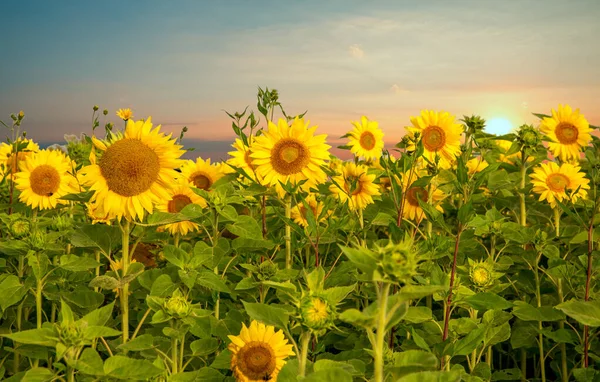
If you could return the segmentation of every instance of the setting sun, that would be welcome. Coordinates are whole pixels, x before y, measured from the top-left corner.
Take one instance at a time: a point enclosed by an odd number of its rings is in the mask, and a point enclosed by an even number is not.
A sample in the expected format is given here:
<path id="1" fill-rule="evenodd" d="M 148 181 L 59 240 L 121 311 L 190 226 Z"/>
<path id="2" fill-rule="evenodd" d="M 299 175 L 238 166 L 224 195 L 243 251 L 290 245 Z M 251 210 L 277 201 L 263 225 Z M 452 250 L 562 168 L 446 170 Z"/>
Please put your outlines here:
<path id="1" fill-rule="evenodd" d="M 494 118 L 487 121 L 485 131 L 488 133 L 498 135 L 502 135 L 510 133 L 513 127 L 511 122 L 504 118 Z"/>

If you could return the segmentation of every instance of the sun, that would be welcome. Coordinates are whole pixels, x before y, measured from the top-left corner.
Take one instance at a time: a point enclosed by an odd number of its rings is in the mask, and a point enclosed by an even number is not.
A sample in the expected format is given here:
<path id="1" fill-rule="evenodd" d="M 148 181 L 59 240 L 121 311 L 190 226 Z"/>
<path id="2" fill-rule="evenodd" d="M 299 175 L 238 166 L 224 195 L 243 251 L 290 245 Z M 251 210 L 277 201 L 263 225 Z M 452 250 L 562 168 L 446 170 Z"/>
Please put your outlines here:
<path id="1" fill-rule="evenodd" d="M 490 134 L 500 135 L 504 135 L 509 133 L 513 128 L 512 123 L 508 119 L 502 118 L 492 118 L 486 122 L 485 131 Z"/>

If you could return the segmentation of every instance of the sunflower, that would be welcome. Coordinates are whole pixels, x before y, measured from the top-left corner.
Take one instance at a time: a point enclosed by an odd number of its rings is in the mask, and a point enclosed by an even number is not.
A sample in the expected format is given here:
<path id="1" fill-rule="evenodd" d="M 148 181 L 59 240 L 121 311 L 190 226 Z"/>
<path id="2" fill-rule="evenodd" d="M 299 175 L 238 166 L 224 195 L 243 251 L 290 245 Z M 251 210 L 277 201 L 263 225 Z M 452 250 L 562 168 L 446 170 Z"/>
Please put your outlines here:
<path id="1" fill-rule="evenodd" d="M 411 176 L 410 170 L 402 174 L 402 185 L 404 201 L 402 218 L 413 220 L 419 222 L 424 218 L 426 218 L 425 214 L 419 204 L 419 199 L 424 202 L 429 202 L 429 192 L 432 192 L 431 199 L 431 203 L 438 211 L 443 212 L 443 210 L 439 203 L 445 196 L 443 192 L 437 188 L 436 182 L 432 179 L 431 184 L 431 189 L 420 186 L 413 186 L 414 182 L 419 179 L 419 174 L 414 170 Z"/>
<path id="2" fill-rule="evenodd" d="M 204 199 L 193 192 L 188 184 L 182 182 L 169 191 L 170 197 L 157 205 L 157 210 L 164 212 L 174 213 L 178 213 L 186 206 L 192 203 L 197 204 L 203 207 L 206 207 L 206 203 Z M 158 228 L 157 230 L 161 231 L 167 229 L 172 236 L 178 234 L 185 235 L 189 232 L 198 230 L 199 226 L 197 224 L 190 221 L 175 222 L 177 223 L 168 224 Z"/>
<path id="3" fill-rule="evenodd" d="M 120 219 L 124 216 L 127 220 L 143 219 L 146 212 L 153 213 L 154 205 L 170 197 L 168 191 L 171 187 L 177 174 L 175 170 L 181 162 L 179 158 L 184 152 L 170 136 L 160 132 L 160 125 L 153 129 L 150 116 L 146 121 L 138 121 L 128 120 L 124 132 L 112 135 L 112 139 L 105 142 L 92 137 L 94 145 L 103 152 L 98 161 L 94 155 L 90 155 L 91 165 L 84 167 L 81 171 L 83 175 L 83 181 L 95 192 L 90 201 L 97 203 L 103 212 Z"/>
<path id="4" fill-rule="evenodd" d="M 358 157 L 362 157 L 368 160 L 378 160 L 382 153 L 384 146 L 383 138 L 384 134 L 379 128 L 377 122 L 368 120 L 366 116 L 362 116 L 361 121 L 352 122 L 354 129 L 349 134 L 349 145 L 351 148 L 351 152 L 355 154 Z"/>
<path id="5" fill-rule="evenodd" d="M 239 336 L 228 336 L 231 341 L 227 348 L 231 351 L 231 368 L 238 382 L 256 382 L 268 380 L 276 382 L 278 374 L 286 362 L 285 359 L 289 356 L 295 355 L 282 330 L 275 332 L 275 328 L 256 321 L 252 321 L 249 328 L 242 324 L 243 327 Z"/>
<path id="6" fill-rule="evenodd" d="M 446 169 L 450 168 L 457 155 L 460 153 L 460 138 L 463 131 L 463 126 L 455 122 L 455 117 L 447 112 L 439 112 L 423 110 L 419 117 L 411 117 L 412 127 L 406 127 L 411 137 L 414 137 L 415 133 L 420 133 L 419 139 L 423 142 L 424 150 L 424 157 L 433 162 L 437 153 L 440 157 L 439 167 Z M 407 148 L 411 152 L 416 149 L 414 143 L 410 143 Z"/>
<path id="7" fill-rule="evenodd" d="M 24 161 L 20 163 L 20 167 L 21 171 L 15 174 L 15 178 L 16 188 L 21 191 L 19 198 L 20 200 L 33 208 L 48 209 L 56 207 L 58 203 L 64 204 L 68 202 L 58 199 L 68 194 L 79 192 L 77 178 L 68 172 L 74 167 L 72 161 L 61 152 L 55 151 L 42 150 L 31 156 L 26 157 Z"/>
<path id="8" fill-rule="evenodd" d="M 17 146 L 27 145 L 23 148 L 19 148 L 17 155 L 14 150 L 15 144 L 0 143 L 0 173 L 11 174 L 13 181 L 15 175 L 19 170 L 19 164 L 27 158 L 40 150 L 39 145 L 31 140 L 23 138 L 19 138 L 17 141 Z"/>
<path id="9" fill-rule="evenodd" d="M 295 117 L 290 127 L 284 119 L 280 119 L 277 126 L 269 120 L 268 130 L 261 135 L 255 138 L 250 156 L 256 172 L 263 180 L 265 184 L 275 186 L 280 197 L 284 197 L 285 193 L 279 183 L 295 185 L 300 181 L 307 180 L 303 187 L 304 191 L 326 180 L 326 173 L 320 168 L 329 157 L 329 151 L 330 146 L 325 143 L 326 134 L 314 136 L 316 126 L 309 128 L 309 122 Z"/>
<path id="10" fill-rule="evenodd" d="M 515 164 L 516 159 L 521 160 L 522 158 L 521 152 L 514 153 L 510 155 L 505 155 L 511 147 L 513 142 L 506 140 L 494 140 L 501 153 L 499 157 L 499 160 L 504 163 Z M 536 159 L 531 155 L 527 157 L 527 162 L 530 162 Z"/>
<path id="11" fill-rule="evenodd" d="M 481 157 L 477 157 L 471 159 L 467 161 L 466 166 L 468 170 L 468 174 L 472 176 L 473 175 L 479 172 L 488 167 L 488 163 Z"/>
<path id="12" fill-rule="evenodd" d="M 181 175 L 177 178 L 188 182 L 192 186 L 209 192 L 211 186 L 217 181 L 225 175 L 222 164 L 216 163 L 211 164 L 211 159 L 209 158 L 205 160 L 199 157 L 195 162 L 191 160 L 187 160 L 181 168 Z M 199 204 L 206 207 L 206 201 L 200 196 L 201 201 Z"/>
<path id="13" fill-rule="evenodd" d="M 133 118 L 132 110 L 129 108 L 125 108 L 127 109 L 119 109 L 116 113 L 117 116 L 125 121 L 127 121 Z"/>
<path id="14" fill-rule="evenodd" d="M 101 210 L 99 205 L 95 203 L 86 203 L 88 217 L 90 217 L 92 221 L 92 224 L 102 223 L 107 224 L 111 224 L 112 217 L 105 213 Z"/>
<path id="15" fill-rule="evenodd" d="M 308 205 L 312 212 L 315 220 L 321 222 L 325 220 L 330 213 L 327 213 L 319 219 L 323 210 L 324 206 L 321 202 L 317 201 L 315 194 L 311 193 L 305 198 L 304 197 L 304 202 Z M 291 209 L 291 217 L 293 221 L 303 227 L 307 227 L 308 225 L 307 215 L 308 211 L 304 203 L 302 201 Z"/>
<path id="16" fill-rule="evenodd" d="M 374 203 L 372 196 L 381 195 L 378 186 L 374 181 L 376 176 L 373 174 L 367 174 L 368 168 L 363 165 L 357 165 L 352 162 L 347 162 L 342 169 L 342 174 L 334 177 L 335 183 L 330 186 L 328 190 L 337 195 L 338 199 L 342 202 L 348 201 L 349 208 L 353 210 L 363 210 L 369 204 Z"/>
<path id="17" fill-rule="evenodd" d="M 238 168 L 242 170 L 252 179 L 257 180 L 255 171 L 255 167 L 252 162 L 251 153 L 251 147 L 254 140 L 253 136 L 248 139 L 249 146 L 246 146 L 240 138 L 236 139 L 232 146 L 235 150 L 228 153 L 231 157 L 231 158 L 227 160 L 227 164 Z"/>
<path id="18" fill-rule="evenodd" d="M 578 159 L 582 147 L 587 147 L 591 139 L 589 123 L 577 108 L 574 112 L 569 105 L 559 105 L 558 110 L 552 109 L 552 118 L 544 117 L 540 125 L 540 131 L 548 137 L 551 141 L 548 146 L 553 155 L 564 161 L 571 159 Z"/>
<path id="19" fill-rule="evenodd" d="M 571 200 L 574 204 L 580 198 L 587 198 L 587 192 L 590 188 L 589 183 L 589 179 L 585 179 L 585 173 L 580 172 L 581 167 L 566 163 L 562 164 L 560 167 L 554 162 L 540 164 L 530 176 L 532 180 L 533 187 L 533 191 L 540 195 L 539 201 L 547 200 L 547 201 L 553 209 L 557 206 L 556 200 L 560 201 L 569 200 L 565 190 L 574 191 L 580 189 L 575 193 L 571 194 Z"/>

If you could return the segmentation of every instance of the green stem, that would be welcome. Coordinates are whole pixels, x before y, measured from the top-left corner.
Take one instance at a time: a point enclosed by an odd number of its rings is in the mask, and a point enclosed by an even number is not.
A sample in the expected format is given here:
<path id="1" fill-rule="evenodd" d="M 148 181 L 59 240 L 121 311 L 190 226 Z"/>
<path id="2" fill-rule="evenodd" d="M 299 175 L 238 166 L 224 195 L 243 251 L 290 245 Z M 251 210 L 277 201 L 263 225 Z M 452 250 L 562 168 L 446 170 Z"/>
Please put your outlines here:
<path id="1" fill-rule="evenodd" d="M 286 269 L 292 269 L 292 262 L 291 231 L 291 227 L 288 222 L 291 218 L 291 199 L 290 195 L 286 195 L 285 200 L 285 212 L 286 222 L 285 231 L 286 253 Z"/>
<path id="2" fill-rule="evenodd" d="M 67 381 L 70 382 L 75 382 L 74 371 L 73 367 L 67 366 Z"/>
<path id="3" fill-rule="evenodd" d="M 122 335 L 123 343 L 127 342 L 129 338 L 129 302 L 128 298 L 129 294 L 129 282 L 122 286 L 120 297 L 122 317 Z M 126 221 L 125 225 L 122 229 L 122 252 L 123 276 L 127 275 L 128 270 L 130 263 L 129 242 L 130 222 Z"/>
<path id="4" fill-rule="evenodd" d="M 521 381 L 523 382 L 527 381 L 526 375 L 527 373 L 527 354 L 525 350 L 523 349 L 521 349 L 521 358 L 520 362 L 521 374 Z"/>
<path id="5" fill-rule="evenodd" d="M 525 227 L 527 225 L 526 220 L 526 212 L 525 193 L 521 191 L 519 195 L 520 203 L 520 224 Z M 525 187 L 526 183 L 526 175 L 527 169 L 526 165 L 527 161 L 527 157 L 523 154 L 525 154 L 523 149 L 521 152 L 521 162 L 522 160 L 521 169 L 521 178 L 520 187 L 522 191 Z M 523 348 L 521 351 L 521 381 L 526 381 L 526 374 L 527 358 L 527 354 Z"/>
<path id="6" fill-rule="evenodd" d="M 213 207 L 213 237 L 212 241 L 213 247 L 213 253 L 215 248 L 218 244 L 219 234 L 218 224 L 219 226 L 219 215 L 216 209 Z M 215 306 L 214 310 L 216 319 L 219 320 L 220 306 L 220 294 L 218 291 L 216 294 L 216 299 Z M 214 272 L 217 276 L 219 274 L 218 265 L 214 267 Z"/>
<path id="7" fill-rule="evenodd" d="M 183 362 L 184 357 L 185 339 L 185 335 L 183 335 L 180 342 L 179 361 L 179 372 L 183 372 L 184 371 Z"/>
<path id="8" fill-rule="evenodd" d="M 17 331 L 21 331 L 22 327 L 23 307 L 23 300 L 17 307 L 16 319 Z M 23 278 L 24 274 L 25 262 L 24 264 L 25 259 L 24 256 L 19 256 L 18 269 L 17 268 L 19 279 Z M 17 352 L 14 353 L 13 370 L 14 374 L 17 374 L 19 372 L 20 360 L 20 354 Z M 18 347 L 18 343 L 15 342 L 13 345 L 14 348 Z"/>
<path id="9" fill-rule="evenodd" d="M 38 280 L 37 282 L 35 298 L 36 302 L 37 325 L 37 329 L 40 329 L 42 326 L 42 292 L 44 285 L 42 280 Z"/>
<path id="10" fill-rule="evenodd" d="M 312 334 L 308 331 L 302 333 L 300 340 L 300 350 L 301 352 L 299 360 L 299 375 L 303 377 L 305 376 L 306 370 L 308 351 L 311 335 Z"/>
<path id="11" fill-rule="evenodd" d="M 172 375 L 178 373 L 178 353 L 177 338 L 172 338 L 171 360 L 172 366 L 171 373 Z"/>
<path id="12" fill-rule="evenodd" d="M 541 321 L 539 321 L 539 328 L 540 332 L 538 336 L 539 354 L 540 352 L 539 359 L 540 364 L 541 378 L 542 382 L 546 381 L 544 353 L 543 336 L 542 332 L 543 326 Z M 536 287 L 537 307 L 540 308 L 542 304 L 541 303 L 540 278 L 539 277 L 539 266 L 538 264 L 541 257 L 537 257 L 536 260 L 534 272 Z"/>
<path id="13" fill-rule="evenodd" d="M 100 276 L 100 251 L 96 250 L 95 253 L 95 259 L 98 264 L 99 264 L 96 268 L 95 271 L 96 277 L 98 277 Z M 99 291 L 99 287 L 94 287 L 94 291 L 97 292 Z"/>
<path id="14" fill-rule="evenodd" d="M 568 382 L 568 369 L 567 358 L 566 347 L 565 343 L 560 343 L 561 359 L 561 376 L 563 382 Z M 562 278 L 558 278 L 557 281 L 558 298 L 561 303 L 564 302 L 564 298 L 562 284 Z M 565 324 L 565 320 L 559 321 L 559 329 L 564 329 Z"/>
<path id="15" fill-rule="evenodd" d="M 379 304 L 378 321 L 374 354 L 375 358 L 374 363 L 374 382 L 384 382 L 384 360 L 385 338 L 387 319 L 387 310 L 388 298 L 391 284 L 385 283 L 382 288 L 379 300 Z"/>
<path id="16" fill-rule="evenodd" d="M 175 247 L 179 247 L 180 236 L 179 232 L 177 232 L 174 237 L 174 245 Z"/>

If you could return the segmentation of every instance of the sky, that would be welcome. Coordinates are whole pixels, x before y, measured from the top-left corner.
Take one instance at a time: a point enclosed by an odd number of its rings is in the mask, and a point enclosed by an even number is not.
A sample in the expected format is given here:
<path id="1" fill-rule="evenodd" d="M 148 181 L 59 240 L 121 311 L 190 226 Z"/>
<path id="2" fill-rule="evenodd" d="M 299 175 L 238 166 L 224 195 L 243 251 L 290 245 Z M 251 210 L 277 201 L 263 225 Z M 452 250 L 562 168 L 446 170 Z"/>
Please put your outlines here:
<path id="1" fill-rule="evenodd" d="M 0 5 L 0 120 L 10 122 L 10 113 L 25 112 L 24 128 L 30 138 L 43 143 L 64 143 L 64 134 L 91 133 L 92 106 L 110 110 L 108 116 L 99 120 L 123 126 L 114 112 L 120 108 L 132 108 L 135 119 L 150 117 L 166 131 L 178 134 L 184 125 L 189 129 L 183 144 L 196 148 L 192 156 L 225 158 L 235 135 L 225 111 L 241 111 L 247 106 L 256 111 L 257 86 L 277 89 L 287 114 L 296 115 L 308 110 L 306 117 L 319 133 L 327 133 L 332 146 L 345 143 L 341 138 L 362 115 L 378 122 L 390 147 L 400 140 L 411 118 L 424 109 L 449 111 L 458 118 L 476 113 L 487 119 L 504 118 L 514 126 L 538 121 L 531 112 L 550 114 L 551 109 L 565 103 L 580 109 L 592 125 L 600 125 L 600 0 L 535 0 L 503 1 L 490 0 L 356 1 L 352 0 L 244 1 L 63 1 L 3 0 Z"/>

